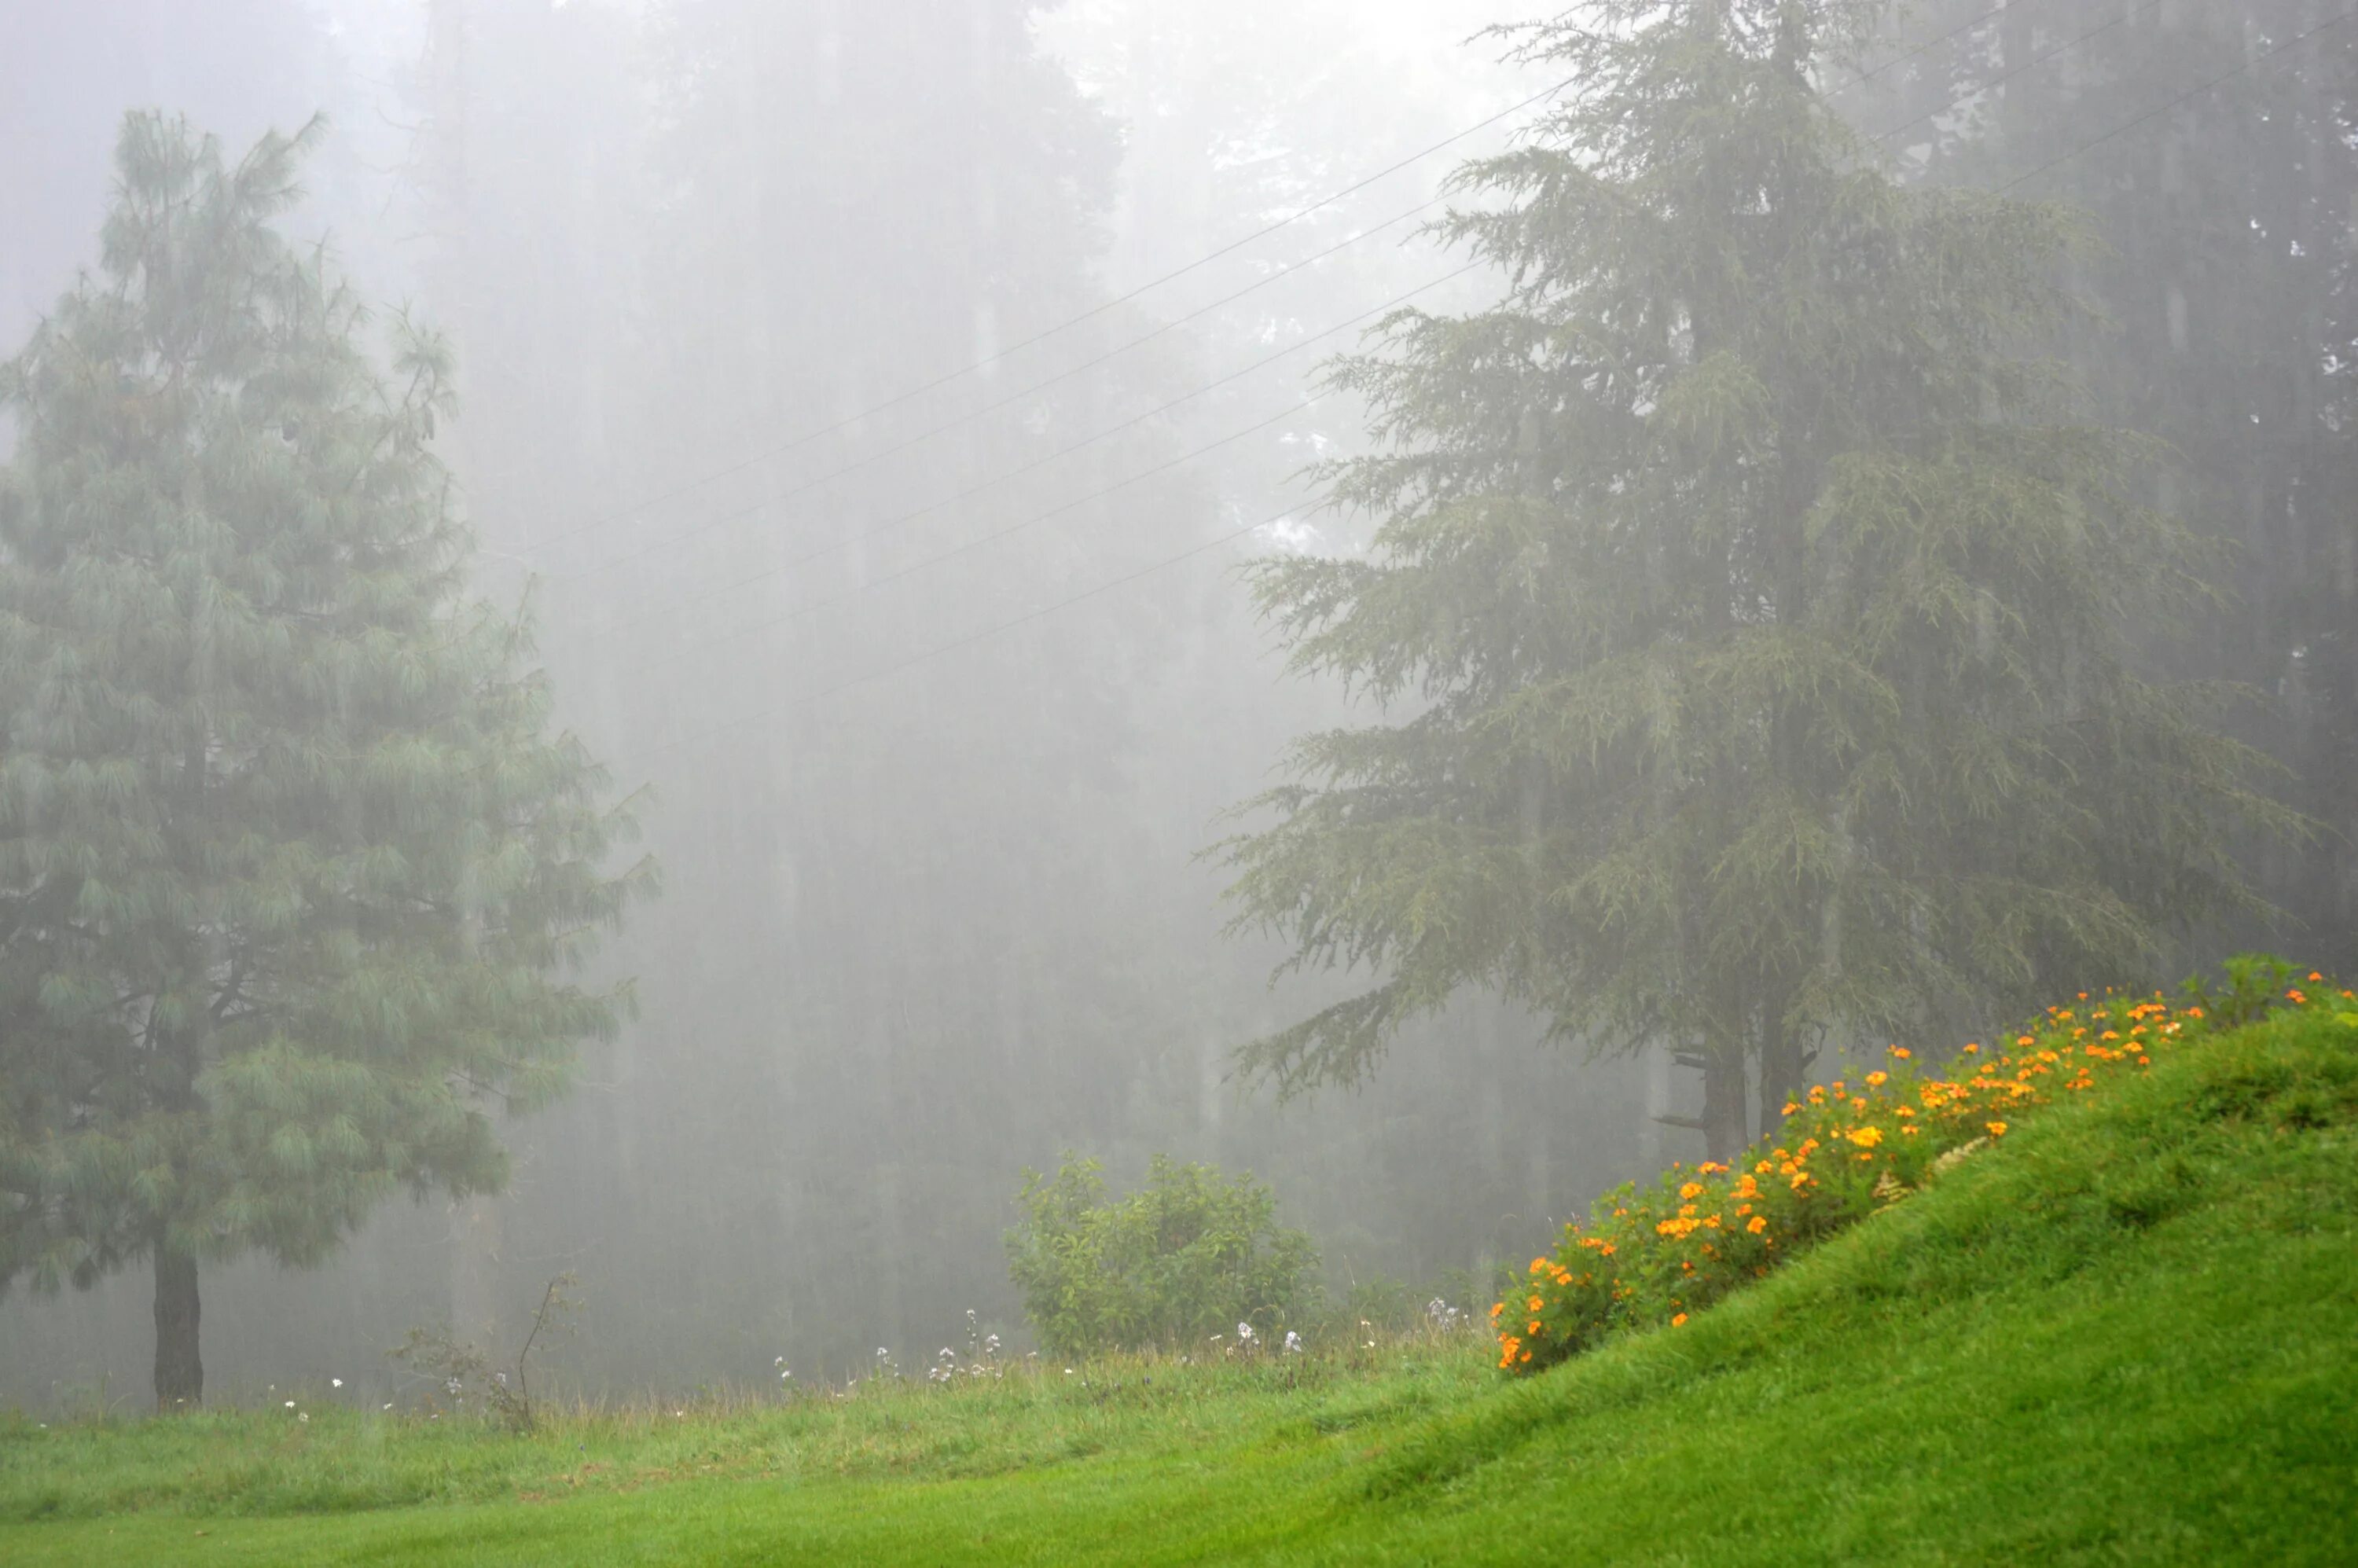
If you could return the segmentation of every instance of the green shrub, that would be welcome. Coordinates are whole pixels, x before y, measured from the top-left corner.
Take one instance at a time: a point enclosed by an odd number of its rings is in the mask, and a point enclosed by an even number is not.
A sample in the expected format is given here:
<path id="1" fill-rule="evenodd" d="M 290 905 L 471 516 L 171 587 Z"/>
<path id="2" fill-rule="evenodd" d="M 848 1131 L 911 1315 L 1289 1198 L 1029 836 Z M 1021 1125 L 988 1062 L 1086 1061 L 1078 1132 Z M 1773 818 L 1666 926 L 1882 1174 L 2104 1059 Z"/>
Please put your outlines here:
<path id="1" fill-rule="evenodd" d="M 1144 1186 L 1124 1198 L 1108 1199 L 1100 1162 L 1067 1152 L 1053 1179 L 1027 1168 L 1017 1201 L 1023 1217 L 1006 1236 L 1011 1274 L 1045 1349 L 1060 1357 L 1097 1351 L 1200 1345 L 1219 1335 L 1233 1347 L 1238 1324 L 1254 1325 L 1254 1342 L 1263 1342 L 1314 1303 L 1318 1255 L 1307 1234 L 1278 1225 L 1274 1195 L 1248 1173 L 1230 1180 L 1214 1167 L 1154 1156 Z"/>

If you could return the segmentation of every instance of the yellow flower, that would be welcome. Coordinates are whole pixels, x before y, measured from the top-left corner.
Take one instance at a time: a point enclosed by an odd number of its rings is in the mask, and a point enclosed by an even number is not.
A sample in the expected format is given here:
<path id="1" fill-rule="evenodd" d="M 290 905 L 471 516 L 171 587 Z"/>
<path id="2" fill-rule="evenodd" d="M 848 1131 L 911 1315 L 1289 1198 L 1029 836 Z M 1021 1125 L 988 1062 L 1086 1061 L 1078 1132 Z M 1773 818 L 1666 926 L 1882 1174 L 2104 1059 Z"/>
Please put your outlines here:
<path id="1" fill-rule="evenodd" d="M 1537 1313 L 1542 1310 L 1544 1303 L 1543 1299 L 1540 1296 L 1535 1294 L 1529 1298 L 1527 1304 L 1529 1311 Z"/>
<path id="2" fill-rule="evenodd" d="M 1866 1125 L 1850 1130 L 1845 1135 L 1850 1141 L 1863 1148 L 1872 1149 L 1883 1141 L 1883 1134 L 1879 1129 L 1872 1125 Z"/>
<path id="3" fill-rule="evenodd" d="M 1881 1071 L 1875 1071 L 1867 1074 L 1865 1082 L 1871 1087 L 1879 1087 L 1887 1081 L 1888 1076 Z"/>
<path id="4" fill-rule="evenodd" d="M 1757 1235 L 1766 1230 L 1768 1222 L 1764 1217 L 1756 1215 L 1747 1223 L 1747 1229 L 1751 1233 Z"/>
<path id="5" fill-rule="evenodd" d="M 1682 1185 L 1679 1189 L 1679 1196 L 1684 1201 L 1691 1202 L 1700 1196 L 1704 1190 L 1702 1184 L 1691 1182 Z"/>
<path id="6" fill-rule="evenodd" d="M 1547 1260 L 1543 1258 L 1534 1258 L 1531 1262 L 1529 1269 L 1530 1273 L 1537 1274 L 1545 1271 L 1548 1266 Z"/>
<path id="7" fill-rule="evenodd" d="M 1994 1120 L 1985 1124 L 1990 1137 L 2003 1137 L 2007 1130 L 2007 1122 Z"/>

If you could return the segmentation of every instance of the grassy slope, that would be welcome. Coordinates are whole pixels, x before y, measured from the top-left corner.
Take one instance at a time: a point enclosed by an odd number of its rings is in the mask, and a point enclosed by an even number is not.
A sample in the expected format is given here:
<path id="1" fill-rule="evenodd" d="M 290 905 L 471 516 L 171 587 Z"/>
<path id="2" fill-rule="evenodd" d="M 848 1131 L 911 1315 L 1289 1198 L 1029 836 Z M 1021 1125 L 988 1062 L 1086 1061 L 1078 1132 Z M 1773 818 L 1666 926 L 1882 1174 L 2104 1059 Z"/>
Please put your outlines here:
<path id="1" fill-rule="evenodd" d="M 719 1422 L 589 1422 L 531 1444 L 345 1418 L 298 1435 L 262 1416 L 0 1436 L 0 1516 L 89 1515 L 0 1528 L 6 1563 L 1785 1563 L 1807 1557 L 1906 1562 L 2348 1562 L 2358 1461 L 2358 1033 L 2315 1011 L 2201 1044 L 2093 1100 L 2050 1110 L 1940 1184 L 1681 1328 L 1628 1340 L 1529 1383 L 1499 1388 L 1466 1354 L 1321 1378 L 1293 1391 L 1241 1374 L 1081 1390 L 1076 1383 L 827 1405 Z"/>

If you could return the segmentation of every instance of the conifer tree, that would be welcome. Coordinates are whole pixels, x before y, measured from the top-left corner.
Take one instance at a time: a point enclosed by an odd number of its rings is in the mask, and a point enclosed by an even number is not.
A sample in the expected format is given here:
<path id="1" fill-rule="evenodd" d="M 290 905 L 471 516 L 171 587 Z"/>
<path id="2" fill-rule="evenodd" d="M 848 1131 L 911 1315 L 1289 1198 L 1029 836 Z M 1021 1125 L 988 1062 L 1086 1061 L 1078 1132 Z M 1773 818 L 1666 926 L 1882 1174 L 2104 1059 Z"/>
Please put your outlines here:
<path id="1" fill-rule="evenodd" d="M 86 1285 L 145 1255 L 155 1267 L 156 1397 L 168 1409 L 200 1400 L 198 1266 L 255 1248 L 287 1264 L 319 1260 L 394 1190 L 490 1191 L 504 1175 L 492 1112 L 533 1106 L 562 1089 L 579 1041 L 611 1031 L 629 995 L 567 978 L 651 871 L 602 869 L 630 819 L 579 741 L 551 729 L 546 685 L 524 667 L 529 628 L 464 596 L 470 539 L 430 440 L 452 403 L 443 348 L 398 323 L 388 374 L 364 347 L 367 314 L 317 251 L 296 251 L 275 230 L 311 132 L 266 137 L 233 166 L 179 121 L 136 114 L 125 122 L 101 261 L 40 324 L 0 384 L 17 441 L 0 503 L 0 1281 Z"/>
<path id="2" fill-rule="evenodd" d="M 1825 105 L 1814 79 L 1863 36 L 1878 7 L 1839 0 L 1605 0 L 1519 32 L 1521 52 L 1576 82 L 1528 146 L 1463 168 L 1457 187 L 1494 204 L 1452 214 L 1444 232 L 1505 274 L 1504 302 L 1462 319 L 1401 313 L 1381 352 L 1341 362 L 1333 379 L 1370 399 L 1379 452 L 1329 470 L 1331 502 L 1379 523 L 1366 557 L 1282 557 L 1259 565 L 1255 589 L 1301 672 L 1340 676 L 1385 708 L 1388 721 L 1299 741 L 1289 784 L 1259 800 L 1275 822 L 1228 842 L 1240 918 L 1285 935 L 1294 967 L 1367 966 L 1376 985 L 1244 1050 L 1245 1065 L 1291 1091 L 1365 1074 L 1397 1027 L 1468 985 L 1490 985 L 1595 1050 L 1665 1044 L 1705 1074 L 1702 1130 L 1715 1158 L 1746 1141 L 1754 1070 L 1765 1125 L 1801 1081 L 1819 1041 L 1964 1026 L 2069 980 L 2141 975 L 2170 920 L 2241 892 L 2219 836 L 2223 809 L 2270 810 L 2247 786 L 2251 756 L 2208 727 L 2204 694 L 2140 679 L 2129 649 L 2192 581 L 2187 533 L 2146 503 L 2147 444 L 2078 418 L 2069 384 L 2038 352 L 2072 307 L 2059 286 L 2077 235 L 2064 211 L 1966 190 L 1904 189 Z"/>

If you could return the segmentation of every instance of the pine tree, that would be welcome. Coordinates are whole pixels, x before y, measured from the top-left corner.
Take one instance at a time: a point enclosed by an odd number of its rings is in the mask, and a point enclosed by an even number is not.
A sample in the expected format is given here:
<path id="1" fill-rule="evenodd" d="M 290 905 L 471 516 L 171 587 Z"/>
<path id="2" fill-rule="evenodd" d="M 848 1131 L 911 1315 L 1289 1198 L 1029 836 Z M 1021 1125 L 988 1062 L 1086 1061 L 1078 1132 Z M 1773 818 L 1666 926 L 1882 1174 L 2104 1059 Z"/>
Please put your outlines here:
<path id="1" fill-rule="evenodd" d="M 179 121 L 135 114 L 124 124 L 102 260 L 40 324 L 0 385 L 18 438 L 0 503 L 0 1281 L 84 1285 L 146 1255 L 155 1265 L 158 1405 L 200 1401 L 198 1266 L 254 1248 L 291 1265 L 319 1260 L 394 1190 L 491 1191 L 504 1174 L 492 1112 L 537 1105 L 563 1088 L 577 1043 L 612 1031 L 629 993 L 566 979 L 652 871 L 600 869 L 630 818 L 578 740 L 551 730 L 546 685 L 524 668 L 528 625 L 463 597 L 470 540 L 430 441 L 451 405 L 446 354 L 436 341 L 398 323 L 388 374 L 363 346 L 368 316 L 318 252 L 297 252 L 275 231 L 312 132 L 266 137 L 234 167 Z"/>
<path id="2" fill-rule="evenodd" d="M 1329 470 L 1331 501 L 1379 520 L 1368 557 L 1265 561 L 1255 588 L 1301 672 L 1342 676 L 1390 721 L 1302 740 L 1268 826 L 1229 842 L 1241 919 L 1283 934 L 1296 967 L 1369 966 L 1379 983 L 1244 1050 L 1246 1067 L 1292 1091 L 1367 1073 L 1397 1027 L 1472 984 L 1493 986 L 1595 1050 L 1665 1044 L 1704 1071 L 1708 1148 L 1723 1158 L 1745 1141 L 1755 1068 L 1765 1125 L 1803 1079 L 1816 1042 L 1963 1026 L 2072 979 L 2139 975 L 2169 921 L 2241 892 L 2219 836 L 2222 810 L 2270 811 L 2246 786 L 2252 756 L 2207 727 L 2203 694 L 2140 679 L 2130 649 L 2191 581 L 2187 533 L 2146 503 L 2144 443 L 2078 420 L 2068 384 L 2034 352 L 2071 310 L 2058 283 L 2077 239 L 2067 213 L 1970 191 L 1903 189 L 1825 105 L 1812 77 L 1864 37 L 1878 7 L 1831 0 L 1605 1 L 1520 33 L 1521 52 L 1577 82 L 1529 146 L 1462 169 L 1458 187 L 1498 204 L 1452 214 L 1444 232 L 1506 274 L 1504 302 L 1463 319 L 1401 313 L 1381 353 L 1343 362 L 1334 379 L 1370 399 L 1380 451 Z"/>

